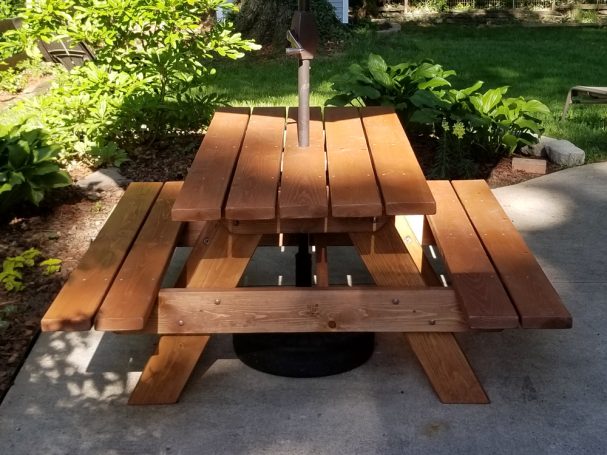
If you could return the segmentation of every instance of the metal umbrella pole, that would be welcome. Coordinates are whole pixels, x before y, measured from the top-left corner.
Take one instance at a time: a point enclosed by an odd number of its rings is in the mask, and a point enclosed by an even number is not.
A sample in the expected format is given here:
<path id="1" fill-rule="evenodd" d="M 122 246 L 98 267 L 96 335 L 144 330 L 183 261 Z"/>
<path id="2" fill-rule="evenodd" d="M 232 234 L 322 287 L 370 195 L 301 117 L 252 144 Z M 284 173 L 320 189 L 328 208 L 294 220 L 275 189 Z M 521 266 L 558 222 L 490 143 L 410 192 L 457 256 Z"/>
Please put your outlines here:
<path id="1" fill-rule="evenodd" d="M 314 57 L 318 45 L 319 37 L 315 19 L 313 13 L 309 11 L 309 0 L 299 0 L 298 9 L 294 13 L 290 29 L 287 33 L 287 39 L 292 47 L 286 49 L 287 55 L 297 56 L 299 58 L 298 77 L 298 141 L 299 147 L 309 147 L 309 122 L 310 114 L 309 103 L 310 81 L 310 62 Z"/>

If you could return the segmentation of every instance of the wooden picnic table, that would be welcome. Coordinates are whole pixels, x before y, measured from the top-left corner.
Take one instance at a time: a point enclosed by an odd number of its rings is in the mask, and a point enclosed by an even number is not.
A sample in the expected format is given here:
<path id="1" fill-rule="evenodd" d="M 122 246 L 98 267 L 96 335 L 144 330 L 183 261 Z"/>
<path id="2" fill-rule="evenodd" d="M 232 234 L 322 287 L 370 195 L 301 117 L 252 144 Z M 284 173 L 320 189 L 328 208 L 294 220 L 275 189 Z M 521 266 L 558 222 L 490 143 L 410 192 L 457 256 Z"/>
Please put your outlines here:
<path id="1" fill-rule="evenodd" d="M 310 147 L 298 148 L 296 125 L 297 108 L 224 108 L 216 113 L 184 183 L 132 183 L 100 233 L 42 320 L 43 330 L 98 330 L 121 332 L 143 332 L 161 334 L 157 352 L 150 358 L 131 396 L 130 404 L 173 403 L 177 400 L 212 333 L 367 332 L 403 332 L 441 401 L 448 403 L 485 403 L 489 400 L 453 333 L 514 328 L 570 328 L 572 318 L 523 240 L 483 181 L 426 181 L 395 112 L 387 107 L 311 109 Z M 290 234 L 310 234 L 316 249 L 317 286 L 311 288 L 279 287 L 236 287 L 258 245 L 275 243 L 279 235 L 288 244 Z M 328 287 L 327 245 L 353 244 L 377 287 Z M 176 245 L 193 246 L 176 287 L 161 290 L 161 282 Z M 448 272 L 445 282 L 437 276 L 423 250 L 427 244 L 438 248 Z M 407 220 L 409 215 L 423 216 L 423 234 L 419 240 Z"/>

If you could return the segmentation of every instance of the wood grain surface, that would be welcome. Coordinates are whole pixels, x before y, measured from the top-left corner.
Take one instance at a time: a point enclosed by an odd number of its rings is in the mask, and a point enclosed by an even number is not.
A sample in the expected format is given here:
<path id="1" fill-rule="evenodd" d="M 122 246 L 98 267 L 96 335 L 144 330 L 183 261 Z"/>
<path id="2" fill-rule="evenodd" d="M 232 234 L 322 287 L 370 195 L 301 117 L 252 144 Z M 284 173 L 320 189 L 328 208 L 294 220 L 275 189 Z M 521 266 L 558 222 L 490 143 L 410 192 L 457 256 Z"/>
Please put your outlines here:
<path id="1" fill-rule="evenodd" d="M 383 332 L 422 331 L 467 331 L 454 291 L 443 288 L 426 289 L 380 288 L 306 288 L 271 287 L 265 288 L 212 289 L 162 289 L 159 294 L 157 320 L 154 324 L 161 333 L 281 333 L 304 332 L 357 332 L 379 331 Z"/>
<path id="2" fill-rule="evenodd" d="M 437 204 L 437 214 L 428 216 L 431 228 L 444 261 L 453 287 L 459 296 L 470 327 L 474 329 L 497 329 L 519 327 L 519 318 L 503 286 L 499 277 L 487 255 L 454 190 L 448 181 L 428 181 Z"/>
<path id="3" fill-rule="evenodd" d="M 102 304 L 95 319 L 95 329 L 107 331 L 134 331 L 143 329 L 154 304 L 164 275 L 174 251 L 176 242 L 183 223 L 171 220 L 171 209 L 182 186 L 182 182 L 168 182 L 164 185 L 131 249 Z"/>
<path id="4" fill-rule="evenodd" d="M 496 199 L 484 180 L 475 180 L 473 181 L 453 181 L 453 186 L 474 226 L 520 316 L 522 328 L 571 328 L 572 318 L 561 299 L 541 268 L 535 257 Z"/>
<path id="5" fill-rule="evenodd" d="M 408 139 L 395 112 L 393 107 L 384 106 L 361 108 L 361 115 L 368 144 L 387 215 L 412 214 L 432 214 L 436 212 L 436 205 L 419 164 Z"/>
<path id="6" fill-rule="evenodd" d="M 288 114 L 282 172 L 279 197 L 279 218 L 322 218 L 328 216 L 328 204 L 326 170 L 326 157 L 324 145 L 324 135 L 321 111 L 319 107 L 311 107 L 310 112 L 310 130 L 309 146 L 304 148 L 298 147 L 297 114 L 297 108 L 289 108 Z"/>
<path id="7" fill-rule="evenodd" d="M 221 108 L 215 113 L 202 143 L 187 174 L 183 188 L 172 209 L 172 216 L 174 220 L 188 221 L 219 220 L 222 216 L 222 209 L 235 167 L 249 119 L 250 108 Z"/>
<path id="8" fill-rule="evenodd" d="M 151 207 L 162 187 L 162 183 L 131 183 L 95 239 L 76 267 L 42 319 L 41 326 L 43 331 L 89 330 L 96 313 L 121 266 Z"/>
<path id="9" fill-rule="evenodd" d="M 277 191 L 279 182 L 286 114 L 285 108 L 255 108 L 251 116 L 225 207 L 225 219 L 247 220 L 272 219 L 276 217 Z"/>
<path id="10" fill-rule="evenodd" d="M 439 398 L 443 403 L 488 403 L 488 398 L 469 363 L 452 333 L 420 332 L 408 332 L 405 336 Z M 408 253 L 399 233 L 393 224 L 386 224 L 379 232 L 371 233 L 351 235 L 352 239 L 376 284 L 383 286 L 423 286 L 424 282 L 413 260 Z"/>
<path id="11" fill-rule="evenodd" d="M 329 108 L 325 109 L 325 125 L 331 210 L 334 217 L 353 217 L 380 216 L 383 212 L 383 204 L 378 190 L 377 183 L 358 110 L 351 108 Z"/>

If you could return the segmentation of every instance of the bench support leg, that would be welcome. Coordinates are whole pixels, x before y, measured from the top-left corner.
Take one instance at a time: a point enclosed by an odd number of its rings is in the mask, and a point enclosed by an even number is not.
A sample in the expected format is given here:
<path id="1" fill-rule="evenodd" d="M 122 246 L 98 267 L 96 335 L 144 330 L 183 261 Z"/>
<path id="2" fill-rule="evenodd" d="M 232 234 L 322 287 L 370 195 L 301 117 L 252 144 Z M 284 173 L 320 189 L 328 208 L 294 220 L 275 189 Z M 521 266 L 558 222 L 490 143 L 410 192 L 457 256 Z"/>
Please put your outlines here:
<path id="1" fill-rule="evenodd" d="M 487 404 L 489 400 L 464 354 L 452 333 L 407 333 L 405 335 L 414 353 L 425 372 L 441 402 L 448 404 Z"/>
<path id="2" fill-rule="evenodd" d="M 483 404 L 489 401 L 481 385 L 452 333 L 406 333 L 405 336 L 424 370 L 440 400 L 444 403 L 456 403 Z M 375 233 L 357 233 L 350 236 L 362 259 L 378 286 L 422 286 L 426 285 L 419 268 L 423 265 L 419 245 L 414 237 L 408 242 L 403 235 L 412 235 L 405 223 L 397 223 L 398 227 L 393 224 L 388 224 Z M 410 254 L 405 243 L 412 243 Z M 427 282 L 427 272 L 423 270 Z"/>
<path id="3" fill-rule="evenodd" d="M 160 337 L 157 351 L 149 360 L 138 382 L 129 399 L 128 404 L 132 405 L 153 404 L 171 404 L 177 402 L 191 374 L 210 338 L 209 336 L 189 336 L 164 336 Z"/>
<path id="4" fill-rule="evenodd" d="M 261 238 L 261 235 L 241 235 L 229 233 L 221 224 L 214 222 L 207 222 L 203 228 L 190 255 L 178 282 L 185 283 L 186 287 L 200 288 L 227 287 L 236 287 Z M 150 358 L 129 400 L 129 404 L 172 404 L 178 400 L 194 368 L 209 340 L 209 335 L 167 335 L 160 338 L 157 353 Z"/>

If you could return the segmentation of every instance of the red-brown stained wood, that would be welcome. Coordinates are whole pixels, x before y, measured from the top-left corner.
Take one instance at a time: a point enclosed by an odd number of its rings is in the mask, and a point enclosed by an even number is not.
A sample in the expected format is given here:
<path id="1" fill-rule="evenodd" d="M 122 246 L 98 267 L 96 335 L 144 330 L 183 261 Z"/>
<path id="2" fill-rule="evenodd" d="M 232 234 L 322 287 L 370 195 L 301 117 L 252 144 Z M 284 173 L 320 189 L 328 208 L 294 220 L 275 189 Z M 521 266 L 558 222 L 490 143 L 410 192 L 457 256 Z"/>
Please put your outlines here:
<path id="1" fill-rule="evenodd" d="M 182 276 L 179 281 L 186 281 L 186 287 L 196 288 L 213 287 L 235 287 L 253 254 L 261 236 L 239 236 L 228 233 L 222 226 L 209 221 L 204 226 L 182 272 Z M 195 366 L 209 339 L 209 335 L 170 335 L 161 337 L 157 353 L 149 359 L 140 378 L 129 399 L 130 405 L 158 404 L 167 404 L 177 402 Z M 157 309 L 148 321 L 146 331 L 158 332 Z M 188 324 L 187 319 L 183 319 L 183 325 Z"/>
<path id="2" fill-rule="evenodd" d="M 279 218 L 318 218 L 328 216 L 328 201 L 326 187 L 326 157 L 324 149 L 324 137 L 321 111 L 319 107 L 312 107 L 310 111 L 310 130 L 309 146 L 304 148 L 298 147 L 297 114 L 297 108 L 289 108 L 287 121 L 285 145 L 279 199 Z"/>
<path id="3" fill-rule="evenodd" d="M 393 108 L 385 106 L 361 108 L 361 115 L 378 182 L 380 187 L 387 215 L 410 214 L 432 214 L 436 212 L 436 205 L 426 181 L 409 141 Z"/>
<path id="4" fill-rule="evenodd" d="M 90 330 L 92 321 L 138 232 L 161 188 L 163 183 L 147 183 L 131 183 L 123 196 L 91 245 L 59 293 L 42 319 L 41 326 L 43 331 L 74 330 Z"/>
<path id="5" fill-rule="evenodd" d="M 571 316 L 563 304 L 561 299 L 542 270 L 536 259 L 484 181 L 455 181 L 453 185 L 484 246 L 488 253 L 520 315 L 522 328 L 569 328 L 573 325 Z"/>
<path id="6" fill-rule="evenodd" d="M 440 400 L 445 403 L 487 403 L 488 399 L 472 368 L 452 333 L 409 333 L 404 334 Z M 424 282 L 414 261 L 408 253 L 399 232 L 394 224 L 386 224 L 380 231 L 373 233 L 351 235 L 352 240 L 374 280 L 379 286 L 423 286 Z M 434 331 L 442 325 L 442 321 L 435 320 L 428 323 Z M 457 306 L 452 312 L 460 314 L 460 310 Z M 421 299 L 419 304 L 423 306 Z M 462 327 L 466 322 L 462 321 Z"/>
<path id="7" fill-rule="evenodd" d="M 427 217 L 448 271 L 453 286 L 461 300 L 461 304 L 471 329 L 498 329 L 519 327 L 518 316 L 498 276 L 472 226 L 449 181 L 428 181 L 437 204 L 437 213 Z"/>
<path id="8" fill-rule="evenodd" d="M 442 403 L 449 404 L 486 404 L 490 401 L 468 362 L 456 339 L 452 333 L 418 333 L 413 332 L 404 334 L 416 357 L 429 378 Z"/>
<path id="9" fill-rule="evenodd" d="M 271 219 L 276 217 L 276 207 L 277 191 L 279 182 L 286 113 L 285 108 L 255 108 L 249 122 L 236 169 L 225 208 L 225 219 L 248 220 Z"/>
<path id="10" fill-rule="evenodd" d="M 181 222 L 171 220 L 171 209 L 182 186 L 182 182 L 169 182 L 164 185 L 137 238 L 96 316 L 95 325 L 96 330 L 115 331 L 131 331 L 143 329 L 156 300 L 163 276 L 171 258 L 182 226 Z"/>
<path id="11" fill-rule="evenodd" d="M 377 183 L 358 110 L 351 108 L 325 108 L 325 125 L 331 210 L 334 217 L 353 217 L 380 216 L 383 212 L 383 207 Z"/>
<path id="12" fill-rule="evenodd" d="M 192 336 L 161 336 L 155 354 L 151 356 L 128 400 L 128 405 L 137 405 L 172 404 L 178 401 L 183 390 L 210 338 L 206 335 Z"/>
<path id="13" fill-rule="evenodd" d="M 159 294 L 157 311 L 150 318 L 150 327 L 154 327 L 154 333 L 169 334 L 237 333 L 355 332 L 368 331 L 396 332 L 461 331 L 468 330 L 453 290 L 440 287 L 414 289 L 390 287 L 337 288 L 333 287 L 323 289 L 321 286 L 312 288 L 264 287 L 248 287 L 233 289 L 162 289 Z"/>
<path id="14" fill-rule="evenodd" d="M 184 186 L 173 207 L 172 212 L 173 219 L 183 221 L 218 220 L 222 215 L 222 207 L 226 197 L 249 118 L 249 108 L 222 108 L 215 113 L 207 132 L 185 180 Z"/>

